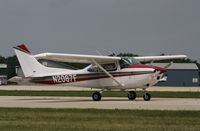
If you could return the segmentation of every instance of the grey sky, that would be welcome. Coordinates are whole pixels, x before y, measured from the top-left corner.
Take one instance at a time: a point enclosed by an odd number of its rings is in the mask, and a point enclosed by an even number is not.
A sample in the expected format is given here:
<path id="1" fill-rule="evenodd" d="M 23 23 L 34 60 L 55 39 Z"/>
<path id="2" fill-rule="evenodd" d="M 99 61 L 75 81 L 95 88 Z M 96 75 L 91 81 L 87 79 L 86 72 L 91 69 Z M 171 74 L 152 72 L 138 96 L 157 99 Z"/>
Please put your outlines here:
<path id="1" fill-rule="evenodd" d="M 108 54 L 108 51 L 119 53 L 120 52 L 127 52 L 136 53 L 140 55 L 158 55 L 162 53 L 169 54 L 186 54 L 191 58 L 200 60 L 200 1 L 198 0 L 0 0 L 0 55 L 6 56 L 15 55 L 11 47 L 24 41 L 34 54 L 44 52 L 59 52 L 66 53 L 97 54 L 94 50 L 98 50 L 104 54 Z"/>

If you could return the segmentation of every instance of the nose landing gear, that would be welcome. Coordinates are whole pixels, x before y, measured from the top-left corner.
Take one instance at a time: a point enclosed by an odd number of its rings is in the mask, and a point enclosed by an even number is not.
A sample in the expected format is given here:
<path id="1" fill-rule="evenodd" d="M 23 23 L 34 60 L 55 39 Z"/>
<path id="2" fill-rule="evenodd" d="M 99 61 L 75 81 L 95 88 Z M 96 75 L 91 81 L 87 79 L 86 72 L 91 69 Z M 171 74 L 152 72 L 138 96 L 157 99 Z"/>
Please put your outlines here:
<path id="1" fill-rule="evenodd" d="M 145 92 L 143 96 L 143 98 L 145 101 L 149 101 L 151 99 L 151 95 L 147 92 Z"/>

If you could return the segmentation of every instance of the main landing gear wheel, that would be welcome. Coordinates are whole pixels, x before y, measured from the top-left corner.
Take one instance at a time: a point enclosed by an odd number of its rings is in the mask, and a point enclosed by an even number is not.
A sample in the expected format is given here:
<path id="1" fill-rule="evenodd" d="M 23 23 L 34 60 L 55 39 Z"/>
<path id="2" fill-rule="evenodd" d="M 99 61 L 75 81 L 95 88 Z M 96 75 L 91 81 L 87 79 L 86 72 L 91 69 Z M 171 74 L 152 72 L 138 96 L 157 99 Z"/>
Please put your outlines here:
<path id="1" fill-rule="evenodd" d="M 134 91 L 129 91 L 128 94 L 128 99 L 131 100 L 135 100 L 136 96 L 136 92 Z"/>
<path id="2" fill-rule="evenodd" d="M 147 93 L 144 93 L 143 97 L 145 101 L 149 101 L 151 99 L 151 95 L 150 94 L 146 92 Z"/>
<path id="3" fill-rule="evenodd" d="M 102 96 L 101 97 L 101 93 L 97 92 L 94 92 L 92 96 L 94 102 L 95 101 L 100 101 Z"/>

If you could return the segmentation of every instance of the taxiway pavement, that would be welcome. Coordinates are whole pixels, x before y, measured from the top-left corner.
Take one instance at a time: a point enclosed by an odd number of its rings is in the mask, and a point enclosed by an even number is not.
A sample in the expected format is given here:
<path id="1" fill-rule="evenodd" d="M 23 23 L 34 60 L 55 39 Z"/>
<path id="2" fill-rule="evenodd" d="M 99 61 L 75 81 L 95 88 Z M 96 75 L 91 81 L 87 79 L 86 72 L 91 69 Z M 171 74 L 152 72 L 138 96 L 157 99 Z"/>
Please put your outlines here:
<path id="1" fill-rule="evenodd" d="M 63 86 L 52 86 L 36 85 L 7 85 L 5 86 L 0 86 L 0 90 L 36 90 L 40 91 L 44 90 L 45 92 L 45 90 L 52 91 L 94 91 L 99 90 L 101 89 L 89 88 L 79 87 Z M 147 88 L 147 91 L 171 91 L 178 92 L 176 91 L 181 92 L 200 92 L 200 87 L 164 87 L 155 86 Z M 142 89 L 138 89 L 136 90 L 140 90 Z"/>
<path id="2" fill-rule="evenodd" d="M 127 98 L 113 97 L 104 97 L 103 96 L 102 101 L 92 101 L 90 97 L 53 97 L 23 96 L 0 96 L 0 107 L 9 107 L 36 108 L 82 108 L 87 109 L 85 108 L 106 109 L 132 109 L 163 110 L 200 110 L 200 99 L 188 98 L 154 98 L 153 97 L 151 101 L 145 101 L 141 98 L 137 98 L 137 99 L 133 101 L 129 101 Z"/>
<path id="3" fill-rule="evenodd" d="M 95 102 L 97 101 L 92 101 L 92 97 L 62 97 L 30 96 L 0 96 L 0 107 L 13 107 L 36 108 L 85 108 L 108 109 L 137 109 L 160 110 L 200 110 L 200 99 L 196 98 L 152 98 L 151 101 L 144 101 L 143 98 L 138 98 L 134 101 L 129 101 L 128 98 L 124 97 L 125 98 L 119 97 L 104 97 L 103 96 L 102 101 Z M 38 90 L 63 91 L 77 90 L 80 91 L 94 91 L 99 89 L 83 88 L 78 87 L 60 86 L 38 86 L 30 85 L 28 86 L 0 86 L 0 90 Z M 200 92 L 200 87 L 151 87 L 147 89 L 150 91 L 174 91 L 183 92 L 181 91 L 188 92 Z"/>

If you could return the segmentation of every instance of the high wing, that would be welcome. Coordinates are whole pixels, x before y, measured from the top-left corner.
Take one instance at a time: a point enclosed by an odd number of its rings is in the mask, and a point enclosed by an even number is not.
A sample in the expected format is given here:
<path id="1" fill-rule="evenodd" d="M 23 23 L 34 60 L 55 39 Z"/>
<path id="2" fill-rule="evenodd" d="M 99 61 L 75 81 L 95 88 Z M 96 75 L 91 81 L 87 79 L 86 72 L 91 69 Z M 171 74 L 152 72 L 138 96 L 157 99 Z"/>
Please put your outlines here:
<path id="1" fill-rule="evenodd" d="M 124 87 L 123 86 L 125 85 L 119 81 L 115 78 L 107 71 L 100 65 L 106 63 L 111 63 L 116 62 L 124 58 L 120 57 L 106 56 L 88 55 L 71 54 L 53 53 L 44 53 L 33 56 L 37 59 L 45 59 L 50 60 L 63 62 L 76 63 L 86 63 L 90 64 L 92 63 L 99 67 L 102 71 L 106 74 L 114 81 L 118 84 L 118 86 Z M 133 58 L 138 60 L 141 61 L 139 62 L 144 61 L 142 62 L 147 61 L 161 60 L 168 59 L 175 59 L 186 58 L 186 56 L 184 55 L 172 55 L 170 56 L 151 56 L 133 57 Z"/>
<path id="2" fill-rule="evenodd" d="M 93 63 L 94 60 L 98 63 L 100 64 L 109 63 L 115 62 L 121 60 L 121 57 L 117 57 L 105 56 L 89 55 L 84 55 L 74 54 L 70 54 L 54 53 L 41 53 L 43 54 L 38 54 L 34 56 L 37 59 L 45 59 L 50 60 L 63 62 L 76 63 L 86 63 L 90 64 Z"/>
<path id="3" fill-rule="evenodd" d="M 119 82 L 118 80 L 113 77 L 110 73 L 103 68 L 100 64 L 109 63 L 111 63 L 121 60 L 121 57 L 102 56 L 90 55 L 86 55 L 70 54 L 53 53 L 43 53 L 41 54 L 40 54 L 33 56 L 37 59 L 46 59 L 56 61 L 68 62 L 77 63 L 86 63 L 90 64 L 92 63 L 99 67 L 104 73 L 105 73 L 114 81 L 120 86 L 124 86 L 124 84 Z"/>
<path id="4" fill-rule="evenodd" d="M 37 59 L 44 59 L 56 61 L 62 62 L 77 63 L 86 63 L 90 64 L 93 63 L 94 59 L 97 63 L 101 64 L 106 63 L 110 63 L 118 61 L 122 59 L 121 57 L 111 56 L 105 56 L 89 55 L 71 54 L 53 53 L 41 53 L 33 56 Z M 132 57 L 135 59 L 141 62 L 146 62 L 158 60 L 175 59 L 180 59 L 187 58 L 187 56 L 185 55 L 167 55 L 163 56 L 146 56 Z"/>
<path id="5" fill-rule="evenodd" d="M 175 59 L 183 59 L 188 57 L 185 55 L 166 55 L 164 56 L 144 56 L 134 57 L 134 59 L 139 60 L 141 62 L 146 62 L 160 60 Z"/>

